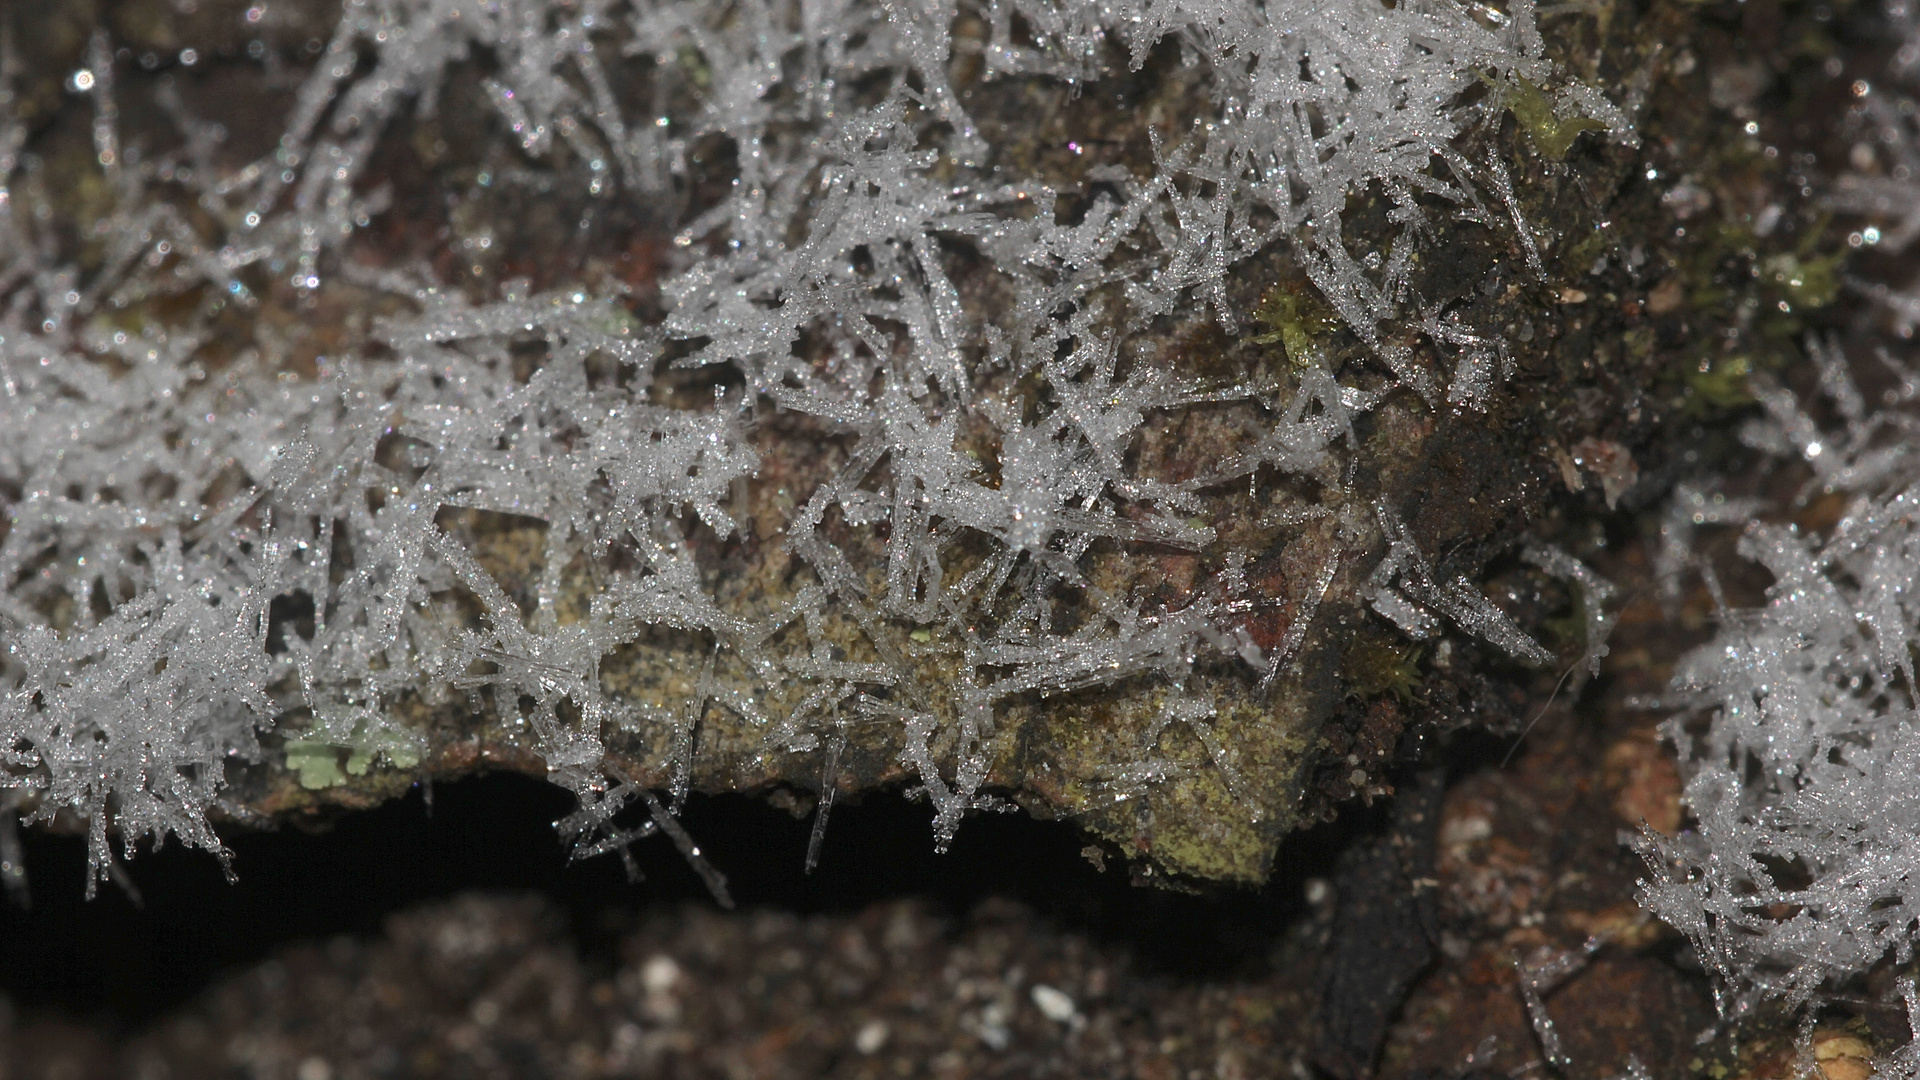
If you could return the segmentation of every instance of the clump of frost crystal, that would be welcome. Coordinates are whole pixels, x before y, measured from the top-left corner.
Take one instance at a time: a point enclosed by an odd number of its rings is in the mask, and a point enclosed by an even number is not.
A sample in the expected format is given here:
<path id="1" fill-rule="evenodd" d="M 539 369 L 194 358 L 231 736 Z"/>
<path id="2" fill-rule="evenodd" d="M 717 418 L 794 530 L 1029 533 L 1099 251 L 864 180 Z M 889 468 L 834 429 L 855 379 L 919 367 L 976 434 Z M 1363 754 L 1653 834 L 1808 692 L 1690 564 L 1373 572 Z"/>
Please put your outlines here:
<path id="1" fill-rule="evenodd" d="M 1823 535 L 1749 517 L 1737 551 L 1767 568 L 1775 581 L 1761 610 L 1724 610 L 1719 634 L 1679 663 L 1669 704 L 1681 709 L 1662 729 L 1679 749 L 1694 826 L 1674 838 L 1648 832 L 1639 843 L 1651 874 L 1642 884 L 1641 903 L 1689 936 L 1721 981 L 1723 1012 L 1739 1013 L 1768 996 L 1803 1004 L 1833 982 L 1864 971 L 1885 957 L 1906 964 L 1920 932 L 1920 716 L 1914 656 L 1920 640 L 1920 465 L 1912 448 L 1920 427 L 1911 408 L 1920 397 L 1920 376 L 1880 354 L 1897 379 L 1884 410 L 1868 413 L 1837 344 L 1808 341 L 1839 427 L 1821 428 L 1793 393 L 1779 386 L 1758 388 L 1767 413 L 1742 431 L 1748 445 L 1806 463 L 1812 471 L 1805 495 L 1845 493 L 1847 509 Z M 1695 491 L 1680 506 L 1695 521 L 1724 520 L 1686 507 L 1716 505 Z"/>
<path id="2" fill-rule="evenodd" d="M 1002 702 L 1147 677 L 1172 688 L 1168 716 L 1200 731 L 1236 792 L 1240 774 L 1181 689 L 1198 656 L 1227 654 L 1272 674 L 1298 645 L 1306 620 L 1269 656 L 1234 628 L 1251 602 L 1225 583 L 1173 612 L 1098 593 L 1078 626 L 1057 625 L 1055 598 L 1089 588 L 1081 560 L 1095 544 L 1198 547 L 1213 534 L 1192 518 L 1200 492 L 1269 469 L 1338 484 L 1353 417 L 1377 401 L 1303 355 L 1297 393 L 1182 383 L 1135 357 L 1135 338 L 1191 304 L 1237 326 L 1224 283 L 1236 262 L 1286 243 L 1335 311 L 1400 382 L 1435 402 L 1484 406 L 1499 343 L 1449 323 L 1409 321 L 1409 270 L 1434 207 L 1480 221 L 1538 252 L 1503 163 L 1458 149 L 1520 95 L 1632 139 L 1626 116 L 1547 60 L 1529 0 L 1503 11 L 1445 0 L 1273 2 L 737 0 L 346 0 L 336 31 L 302 79 L 271 153 L 238 169 L 220 165 L 224 129 L 195 117 L 168 83 L 156 93 L 174 137 L 122 142 L 112 40 L 100 35 L 68 89 L 87 98 L 108 217 L 80 224 L 105 250 L 83 263 L 49 224 L 53 176 L 0 96 L 0 609 L 0 787 L 29 794 L 32 815 L 87 820 L 96 877 L 111 870 L 110 832 L 223 850 L 208 824 L 230 761 L 262 759 L 261 734 L 276 732 L 305 782 L 418 759 L 422 738 L 394 716 L 396 700 L 492 699 L 581 803 L 562 826 L 589 855 L 661 830 L 698 854 L 654 796 L 604 763 L 610 726 L 667 725 L 676 808 L 686 789 L 693 723 L 710 704 L 762 726 L 768 754 L 843 746 L 846 723 L 891 725 L 935 810 L 940 843 L 978 806 Z M 639 325 L 609 288 L 471 295 L 423 270 L 378 269 L 344 254 L 391 201 L 368 165 L 397 115 L 433 112 L 455 67 L 478 56 L 507 151 L 538 162 L 564 146 L 600 199 L 654 200 L 686 183 L 693 146 L 718 137 L 738 147 L 738 176 L 721 200 L 676 226 L 657 325 Z M 1088 168 L 1085 214 L 1064 223 L 1061 189 L 1004 161 L 953 89 L 956 57 L 981 56 L 987 78 L 1089 85 L 1174 40 L 1207 89 L 1206 113 L 1158 139 L 1150 168 Z M 776 611 L 724 607 L 688 539 L 755 527 L 737 497 L 758 466 L 749 417 L 768 406 L 810 415 L 852 447 L 835 476 L 795 497 L 780 532 L 811 581 Z M 1128 453 L 1151 415 L 1226 399 L 1257 403 L 1266 427 L 1207 474 L 1176 482 L 1133 473 Z M 677 706 L 630 702 L 601 685 L 599 665 L 618 648 L 662 629 L 691 637 L 766 693 L 727 690 L 709 672 Z M 1540 649 L 1464 583 L 1438 581 L 1399 531 L 1376 601 L 1395 620 L 1430 631 L 1428 606 L 1530 660 Z M 236 346 L 232 322 L 286 288 L 309 297 L 337 288 L 389 313 L 300 371 L 268 319 Z M 466 548 L 444 511 L 485 511 L 536 524 L 542 545 L 530 610 Z M 1349 200 L 1383 193 L 1400 233 L 1388 252 L 1354 252 L 1342 231 Z M 669 358 L 676 369 L 723 368 L 738 389 L 693 408 L 649 394 Z M 1423 326 L 1467 354 L 1451 386 L 1405 343 Z M 641 109 L 613 92 L 609 64 L 642 65 L 655 102 Z M 938 651 L 959 675 L 938 700 L 916 685 L 913 664 Z M 879 539 L 883 566 L 856 565 L 839 540 L 850 533 Z M 276 630 L 276 602 L 310 609 L 310 631 Z M 962 441 L 984 430 L 998 448 L 994 476 Z M 849 660 L 823 626 L 862 638 L 867 657 Z M 614 815 L 645 802 L 647 824 L 622 830 Z"/>

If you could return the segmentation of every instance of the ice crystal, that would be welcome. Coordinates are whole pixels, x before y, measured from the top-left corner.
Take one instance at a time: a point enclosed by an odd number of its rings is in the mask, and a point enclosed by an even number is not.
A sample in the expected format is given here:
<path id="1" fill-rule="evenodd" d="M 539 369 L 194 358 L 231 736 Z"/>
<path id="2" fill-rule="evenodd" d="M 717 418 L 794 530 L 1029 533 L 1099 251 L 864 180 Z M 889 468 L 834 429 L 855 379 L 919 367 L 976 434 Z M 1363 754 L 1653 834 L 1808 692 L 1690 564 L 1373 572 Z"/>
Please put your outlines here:
<path id="1" fill-rule="evenodd" d="M 1602 662 L 1608 654 L 1607 640 L 1617 619 L 1617 613 L 1609 614 L 1604 607 L 1615 595 L 1616 587 L 1586 565 L 1560 549 L 1549 545 L 1531 545 L 1521 554 L 1524 560 L 1539 567 L 1550 576 L 1576 585 L 1580 591 L 1580 601 L 1583 624 L 1583 665 L 1588 676 L 1598 677 Z"/>
<path id="2" fill-rule="evenodd" d="M 1531 638 L 1467 579 L 1437 580 L 1434 571 L 1395 512 L 1382 499 L 1375 507 L 1380 527 L 1389 545 L 1387 555 L 1377 566 L 1371 578 L 1373 607 L 1415 638 L 1431 637 L 1439 625 L 1433 611 L 1444 615 L 1465 630 L 1495 645 L 1515 658 L 1538 666 L 1550 663 L 1554 657 Z M 1544 554 L 1540 556 L 1551 572 L 1561 569 L 1561 563 Z M 1566 556 L 1565 562 L 1579 568 L 1579 564 Z M 1566 576 L 1575 576 L 1577 571 L 1568 570 Z"/>
<path id="3" fill-rule="evenodd" d="M 1295 389 L 1188 385 L 1133 357 L 1136 336 L 1187 304 L 1237 327 L 1225 284 L 1236 262 L 1286 243 L 1332 308 L 1398 380 L 1435 402 L 1483 409 L 1508 366 L 1498 336 L 1427 315 L 1407 276 L 1435 205 L 1509 231 L 1539 270 L 1538 246 L 1497 153 L 1474 160 L 1460 148 L 1517 101 L 1630 141 L 1629 118 L 1547 60 L 1529 0 L 1503 11 L 1446 0 L 1180 3 L 1007 0 L 881 4 L 855 0 L 348 0 L 265 157 L 236 170 L 218 164 L 224 130 L 196 118 L 164 83 L 156 100 L 178 130 L 174 145 L 122 145 L 111 41 L 96 39 L 82 80 L 112 214 L 96 224 L 107 254 L 83 270 L 47 222 L 49 178 L 8 102 L 0 98 L 0 477 L 9 519 L 0 548 L 0 735 L 7 790 L 30 793 L 33 816 L 71 812 L 90 822 L 95 877 L 113 872 L 109 833 L 223 850 L 208 823 L 231 759 L 261 759 L 272 731 L 303 779 L 319 785 L 378 761 L 407 768 L 421 744 L 391 711 L 401 696 L 489 698 L 581 802 L 562 826 L 580 855 L 613 852 L 659 830 L 706 867 L 672 814 L 686 794 L 694 729 L 709 706 L 734 711 L 765 731 L 768 753 L 843 746 L 848 720 L 892 724 L 946 844 L 968 811 L 999 804 L 982 791 L 1004 701 L 1150 677 L 1172 688 L 1163 722 L 1195 731 L 1236 796 L 1246 782 L 1183 682 L 1201 654 L 1238 656 L 1271 675 L 1296 651 L 1336 562 L 1270 656 L 1234 627 L 1251 602 L 1224 582 L 1172 611 L 1097 592 L 1081 560 L 1095 544 L 1202 547 L 1214 533 L 1191 518 L 1200 492 L 1269 469 L 1339 482 L 1341 449 L 1378 395 L 1340 384 L 1309 347 Z M 657 325 L 641 326 L 609 288 L 472 296 L 420 269 L 374 268 L 340 254 L 390 201 L 367 169 L 396 116 L 433 113 L 455 66 L 481 54 L 500 139 L 528 160 L 570 151 L 600 198 L 650 199 L 685 182 L 692 146 L 719 137 L 738 147 L 738 175 L 721 200 L 678 226 Z M 1150 168 L 1088 168 L 1084 215 L 1063 221 L 1060 189 L 1001 160 L 954 90 L 955 56 L 977 51 L 989 77 L 1091 85 L 1169 41 L 1199 73 L 1210 102 L 1191 130 L 1158 138 Z M 725 606 L 689 540 L 755 528 L 739 496 L 759 465 L 749 432 L 764 407 L 809 415 L 851 447 L 835 475 L 796 497 L 783 542 L 813 579 L 780 611 Z M 1392 549 L 1373 580 L 1375 608 L 1419 637 L 1446 619 L 1531 663 L 1547 655 L 1465 580 L 1440 581 L 1384 503 L 1376 521 Z M 337 281 L 389 314 L 300 374 L 267 324 L 214 349 L 222 310 L 251 310 L 270 286 L 314 296 Z M 663 628 L 797 696 L 760 698 L 702 676 L 690 702 L 662 711 L 602 686 L 599 667 L 616 649 Z M 1225 400 L 1264 410 L 1264 429 L 1205 474 L 1174 482 L 1135 471 L 1128 455 L 1153 414 Z M 534 580 L 502 582 L 465 543 L 451 510 L 531 523 L 542 547 Z M 673 806 L 606 766 L 604 733 L 667 717 Z M 1384 194 L 1399 232 L 1389 250 L 1356 256 L 1342 230 L 1345 206 L 1363 192 Z M 732 372 L 737 389 L 693 408 L 649 392 L 666 367 Z M 938 702 L 917 685 L 908 653 L 943 647 L 957 680 Z M 639 110 L 610 89 L 608 63 L 647 65 L 654 103 Z M 1391 327 L 1404 323 L 1459 354 L 1449 386 Z M 192 313 L 130 330 L 107 314 L 170 296 Z M 1092 595 L 1086 619 L 1060 627 L 1053 601 L 1069 588 Z M 291 599 L 311 606 L 311 631 L 290 632 L 273 610 Z M 846 529 L 876 540 L 880 566 L 848 554 Z M 577 567 L 592 584 L 584 613 L 567 609 Z M 866 658 L 848 660 L 827 625 L 858 635 Z M 644 803 L 646 823 L 622 829 L 615 816 Z M 973 298 L 955 282 L 960 260 L 974 267 Z M 984 430 L 994 459 L 969 449 Z"/>
<path id="4" fill-rule="evenodd" d="M 1545 1061 L 1556 1070 L 1565 1073 L 1574 1061 L 1565 1050 L 1557 1027 L 1545 1004 L 1545 997 L 1568 980 L 1586 969 L 1601 943 L 1591 939 L 1584 950 L 1558 950 L 1541 945 L 1530 958 L 1513 957 L 1518 987 L 1524 1007 Z"/>
<path id="5" fill-rule="evenodd" d="M 1920 992 L 1912 976 L 1903 976 L 1895 982 L 1901 996 L 1907 1021 L 1909 1040 L 1876 1063 L 1876 1075 L 1886 1076 L 1891 1080 L 1911 1080 L 1920 1074 Z"/>

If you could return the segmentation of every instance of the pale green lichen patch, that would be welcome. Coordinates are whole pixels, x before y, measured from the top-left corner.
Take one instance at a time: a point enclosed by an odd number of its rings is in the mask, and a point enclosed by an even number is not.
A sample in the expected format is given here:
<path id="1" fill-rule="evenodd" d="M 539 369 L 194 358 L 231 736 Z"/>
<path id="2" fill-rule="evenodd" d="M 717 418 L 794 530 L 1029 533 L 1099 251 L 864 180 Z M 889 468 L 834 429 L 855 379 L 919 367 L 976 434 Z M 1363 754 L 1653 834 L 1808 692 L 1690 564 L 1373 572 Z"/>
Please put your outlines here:
<path id="1" fill-rule="evenodd" d="M 328 742 L 313 742 L 302 740 L 294 740 L 287 743 L 285 749 L 285 765 L 296 777 L 301 787 L 311 790 L 319 790 L 345 784 L 347 779 L 340 766 L 341 749 Z"/>
<path id="2" fill-rule="evenodd" d="M 359 713 L 346 716 L 338 731 L 310 728 L 306 733 L 285 743 L 284 751 L 287 768 L 296 774 L 303 789 L 319 790 L 347 784 L 349 776 L 363 777 L 377 764 L 393 770 L 410 770 L 420 766 L 426 739 L 423 734 L 396 719 Z M 341 755 L 345 756 L 343 774 Z"/>

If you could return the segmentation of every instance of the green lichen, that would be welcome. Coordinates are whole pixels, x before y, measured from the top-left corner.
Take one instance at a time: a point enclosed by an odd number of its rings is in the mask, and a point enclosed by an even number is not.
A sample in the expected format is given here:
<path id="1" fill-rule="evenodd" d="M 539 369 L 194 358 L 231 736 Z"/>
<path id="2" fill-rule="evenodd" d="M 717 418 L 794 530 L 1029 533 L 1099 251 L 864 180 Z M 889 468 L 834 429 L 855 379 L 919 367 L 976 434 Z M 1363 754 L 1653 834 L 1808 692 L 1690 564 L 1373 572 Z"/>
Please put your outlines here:
<path id="1" fill-rule="evenodd" d="M 347 780 L 340 767 L 340 749 L 327 742 L 291 740 L 285 746 L 286 769 L 295 774 L 301 787 L 310 790 L 320 790 L 345 784 Z"/>
<path id="2" fill-rule="evenodd" d="M 416 769 L 421 761 L 422 736 L 390 718 L 368 718 L 363 716 L 354 723 L 350 733 L 343 739 L 331 737 L 323 730 L 311 730 L 302 737 L 291 739 L 285 745 L 287 768 L 296 774 L 302 788 L 319 790 L 346 784 L 348 775 L 359 777 L 367 775 L 376 762 L 383 761 L 394 770 Z M 347 755 L 343 774 L 340 759 L 342 752 Z"/>
<path id="3" fill-rule="evenodd" d="M 1744 355 L 1734 355 L 1711 360 L 1703 360 L 1688 378 L 1688 385 L 1700 401 L 1717 408 L 1728 409 L 1750 404 L 1754 400 L 1749 389 L 1749 380 L 1754 370 L 1750 358 Z"/>

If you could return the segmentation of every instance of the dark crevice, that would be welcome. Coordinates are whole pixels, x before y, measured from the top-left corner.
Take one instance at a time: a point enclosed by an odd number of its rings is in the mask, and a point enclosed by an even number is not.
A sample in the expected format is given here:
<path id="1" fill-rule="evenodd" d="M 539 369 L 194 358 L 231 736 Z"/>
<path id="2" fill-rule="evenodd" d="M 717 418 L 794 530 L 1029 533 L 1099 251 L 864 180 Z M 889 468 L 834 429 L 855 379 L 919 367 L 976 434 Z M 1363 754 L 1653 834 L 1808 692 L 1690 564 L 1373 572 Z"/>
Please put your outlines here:
<path id="1" fill-rule="evenodd" d="M 110 885 L 92 903 L 82 899 L 86 862 L 83 838 L 32 831 L 24 838 L 33 909 L 0 908 L 0 992 L 24 1013 L 62 1015 L 129 1032 L 185 1004 L 214 980 L 294 942 L 379 933 L 388 915 L 472 890 L 537 892 L 566 913 L 581 958 L 611 957 L 617 938 L 650 910 L 708 898 L 707 889 L 669 843 L 657 837 L 633 848 L 644 882 L 629 884 L 619 860 L 606 858 L 570 865 L 551 824 L 570 809 L 570 795 L 544 782 L 503 774 L 436 786 L 430 811 L 419 790 L 398 802 L 343 818 L 325 831 L 223 829 L 238 880 L 229 885 L 215 859 L 177 844 L 135 857 L 126 867 L 145 902 L 140 908 Z M 1304 916 L 1303 885 L 1330 870 L 1350 825 L 1338 824 L 1294 837 L 1284 846 L 1275 877 L 1262 889 L 1215 888 L 1198 895 L 1134 886 L 1124 865 L 1109 857 L 1103 874 L 1083 857 L 1087 836 L 1069 824 L 1036 821 L 1021 813 L 969 819 L 947 855 L 934 853 L 928 808 L 893 793 L 837 806 L 814 874 L 801 873 L 811 822 L 745 796 L 693 797 L 683 819 L 743 908 L 770 907 L 802 914 L 850 914 L 887 899 L 916 896 L 957 921 L 989 897 L 1013 898 L 1056 926 L 1124 947 L 1144 970 L 1179 979 L 1258 976 L 1288 928 Z"/>

